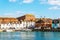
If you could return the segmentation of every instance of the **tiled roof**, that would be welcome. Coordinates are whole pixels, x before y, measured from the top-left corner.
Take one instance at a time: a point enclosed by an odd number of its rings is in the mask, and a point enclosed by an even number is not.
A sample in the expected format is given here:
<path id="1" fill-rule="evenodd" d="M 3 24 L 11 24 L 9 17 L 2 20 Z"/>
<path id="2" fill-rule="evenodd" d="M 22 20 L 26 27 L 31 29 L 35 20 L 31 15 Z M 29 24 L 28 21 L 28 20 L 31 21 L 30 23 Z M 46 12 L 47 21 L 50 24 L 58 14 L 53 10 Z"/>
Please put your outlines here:
<path id="1" fill-rule="evenodd" d="M 51 23 L 52 20 L 47 18 L 41 18 L 41 19 L 36 22 L 39 23 L 46 23 L 44 22 L 48 23 Z"/>

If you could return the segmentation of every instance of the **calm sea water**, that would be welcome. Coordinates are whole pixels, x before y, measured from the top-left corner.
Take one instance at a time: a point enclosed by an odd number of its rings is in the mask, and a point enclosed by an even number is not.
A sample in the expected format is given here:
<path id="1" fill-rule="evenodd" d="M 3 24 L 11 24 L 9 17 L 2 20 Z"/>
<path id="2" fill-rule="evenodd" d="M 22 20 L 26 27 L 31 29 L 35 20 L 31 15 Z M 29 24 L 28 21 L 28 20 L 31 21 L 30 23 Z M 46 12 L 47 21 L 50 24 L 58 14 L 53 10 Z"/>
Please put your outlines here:
<path id="1" fill-rule="evenodd" d="M 60 40 L 60 32 L 0 32 L 0 40 Z"/>

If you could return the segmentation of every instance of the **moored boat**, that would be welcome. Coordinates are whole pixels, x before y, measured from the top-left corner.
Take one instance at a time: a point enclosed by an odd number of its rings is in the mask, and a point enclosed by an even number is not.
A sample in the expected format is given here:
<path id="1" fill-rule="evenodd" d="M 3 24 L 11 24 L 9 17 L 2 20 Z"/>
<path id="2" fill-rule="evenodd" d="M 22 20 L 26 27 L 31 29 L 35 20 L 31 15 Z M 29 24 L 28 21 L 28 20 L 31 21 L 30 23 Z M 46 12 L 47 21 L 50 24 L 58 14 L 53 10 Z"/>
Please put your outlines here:
<path id="1" fill-rule="evenodd" d="M 6 29 L 6 32 L 14 32 L 14 30 L 10 29 Z"/>
<path id="2" fill-rule="evenodd" d="M 27 32 L 25 31 L 29 32 L 33 30 L 30 29 L 23 29 L 19 31 L 24 31 Z"/>

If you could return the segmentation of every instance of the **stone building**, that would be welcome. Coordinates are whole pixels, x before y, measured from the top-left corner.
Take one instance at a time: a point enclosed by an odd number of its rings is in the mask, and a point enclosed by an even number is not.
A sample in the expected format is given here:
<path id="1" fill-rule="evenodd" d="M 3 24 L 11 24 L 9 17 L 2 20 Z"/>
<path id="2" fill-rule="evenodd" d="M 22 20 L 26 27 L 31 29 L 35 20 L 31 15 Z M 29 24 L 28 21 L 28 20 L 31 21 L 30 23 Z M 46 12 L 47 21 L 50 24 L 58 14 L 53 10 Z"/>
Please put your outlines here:
<path id="1" fill-rule="evenodd" d="M 53 19 L 52 22 L 52 27 L 55 28 L 60 28 L 60 18 L 56 19 Z"/>
<path id="2" fill-rule="evenodd" d="M 48 29 L 52 28 L 52 19 L 48 18 L 41 18 L 37 21 L 36 22 L 35 24 L 36 28 L 41 29 Z"/>
<path id="3" fill-rule="evenodd" d="M 20 22 L 23 28 L 26 28 L 35 27 L 35 16 L 31 14 L 27 14 L 22 16 L 17 18 Z"/>

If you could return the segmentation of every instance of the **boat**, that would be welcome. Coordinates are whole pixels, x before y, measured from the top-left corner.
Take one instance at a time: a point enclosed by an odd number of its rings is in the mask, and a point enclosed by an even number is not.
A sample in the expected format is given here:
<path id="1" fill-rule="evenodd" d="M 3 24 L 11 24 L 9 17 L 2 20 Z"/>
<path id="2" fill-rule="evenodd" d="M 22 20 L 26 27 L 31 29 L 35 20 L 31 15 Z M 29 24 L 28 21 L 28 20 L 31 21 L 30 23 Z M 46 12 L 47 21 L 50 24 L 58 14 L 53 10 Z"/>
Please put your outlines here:
<path id="1" fill-rule="evenodd" d="M 19 31 L 29 32 L 33 30 L 30 29 L 23 29 L 21 30 Z"/>
<path id="2" fill-rule="evenodd" d="M 10 29 L 6 29 L 6 32 L 14 32 L 14 30 Z"/>

